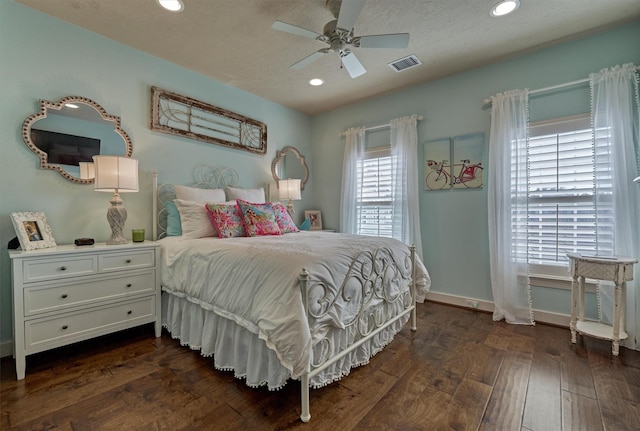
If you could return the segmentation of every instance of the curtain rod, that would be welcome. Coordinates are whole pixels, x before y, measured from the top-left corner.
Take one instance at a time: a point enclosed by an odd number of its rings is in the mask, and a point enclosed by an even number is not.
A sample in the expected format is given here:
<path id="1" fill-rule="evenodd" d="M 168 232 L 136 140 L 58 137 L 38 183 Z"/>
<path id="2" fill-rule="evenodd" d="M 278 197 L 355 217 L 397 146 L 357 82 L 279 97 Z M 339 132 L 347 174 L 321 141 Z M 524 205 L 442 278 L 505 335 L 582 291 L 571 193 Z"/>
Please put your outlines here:
<path id="1" fill-rule="evenodd" d="M 573 86 L 589 82 L 591 78 L 584 78 L 578 80 L 560 84 L 554 85 L 533 90 L 531 90 L 527 93 L 532 94 L 536 94 L 554 90 L 557 89 Z M 490 98 L 488 98 L 483 100 L 482 110 L 487 109 L 491 106 L 492 102 Z M 640 70 L 639 65 L 634 68 L 636 71 Z"/>
<path id="2" fill-rule="evenodd" d="M 373 131 L 386 128 L 390 128 L 390 123 L 386 123 L 388 124 L 384 124 L 368 127 L 367 127 L 363 130 L 366 132 Z M 418 122 L 419 121 L 423 120 L 423 116 L 419 115 L 416 116 Z M 338 135 L 342 136 L 346 135 L 346 132 L 343 132 Z"/>
<path id="3" fill-rule="evenodd" d="M 589 78 L 585 78 L 570 82 L 541 88 L 529 91 L 528 94 L 535 94 L 550 91 L 561 88 L 568 87 L 584 83 L 589 82 Z M 487 98 L 483 100 L 482 110 L 484 110 L 489 108 L 491 106 L 492 102 L 491 98 Z"/>

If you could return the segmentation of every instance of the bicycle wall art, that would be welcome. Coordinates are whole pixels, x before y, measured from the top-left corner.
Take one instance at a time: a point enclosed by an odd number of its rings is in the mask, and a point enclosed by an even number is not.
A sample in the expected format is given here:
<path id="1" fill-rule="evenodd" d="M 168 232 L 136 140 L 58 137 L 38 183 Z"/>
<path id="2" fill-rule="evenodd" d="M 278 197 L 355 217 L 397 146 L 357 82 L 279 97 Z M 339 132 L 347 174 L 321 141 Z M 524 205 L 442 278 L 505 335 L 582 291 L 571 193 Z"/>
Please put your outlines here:
<path id="1" fill-rule="evenodd" d="M 425 142 L 425 164 L 424 169 L 425 175 L 424 186 L 425 190 L 468 189 L 477 189 L 483 187 L 483 171 L 482 160 L 484 144 L 484 133 L 474 133 L 476 134 L 463 135 L 451 138 L 444 138 Z"/>

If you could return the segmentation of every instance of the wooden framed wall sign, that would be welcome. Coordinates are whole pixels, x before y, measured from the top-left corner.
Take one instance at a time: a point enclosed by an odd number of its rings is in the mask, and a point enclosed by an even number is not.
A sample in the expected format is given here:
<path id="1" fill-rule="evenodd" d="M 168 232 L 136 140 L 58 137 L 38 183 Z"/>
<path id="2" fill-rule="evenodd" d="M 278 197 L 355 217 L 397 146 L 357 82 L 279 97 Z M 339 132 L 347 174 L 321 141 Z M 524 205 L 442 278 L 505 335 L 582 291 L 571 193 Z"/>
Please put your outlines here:
<path id="1" fill-rule="evenodd" d="M 154 86 L 152 90 L 152 108 L 151 129 L 156 131 L 229 147 L 264 155 L 267 150 L 267 126 L 263 123 L 204 102 L 164 90 Z"/>

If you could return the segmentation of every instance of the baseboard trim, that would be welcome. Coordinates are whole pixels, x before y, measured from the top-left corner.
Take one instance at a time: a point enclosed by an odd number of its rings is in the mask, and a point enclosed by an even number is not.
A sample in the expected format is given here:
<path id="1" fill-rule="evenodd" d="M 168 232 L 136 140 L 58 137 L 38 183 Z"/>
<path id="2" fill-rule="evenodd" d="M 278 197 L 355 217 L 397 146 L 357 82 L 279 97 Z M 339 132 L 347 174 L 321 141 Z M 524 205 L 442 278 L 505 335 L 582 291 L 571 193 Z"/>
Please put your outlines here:
<path id="1" fill-rule="evenodd" d="M 427 300 L 433 301 L 465 308 L 478 310 L 492 313 L 494 310 L 494 306 L 493 302 L 489 301 L 437 292 L 430 292 L 426 295 Z M 570 316 L 562 314 L 533 309 L 535 322 L 538 322 L 563 327 L 569 327 L 570 320 Z"/>

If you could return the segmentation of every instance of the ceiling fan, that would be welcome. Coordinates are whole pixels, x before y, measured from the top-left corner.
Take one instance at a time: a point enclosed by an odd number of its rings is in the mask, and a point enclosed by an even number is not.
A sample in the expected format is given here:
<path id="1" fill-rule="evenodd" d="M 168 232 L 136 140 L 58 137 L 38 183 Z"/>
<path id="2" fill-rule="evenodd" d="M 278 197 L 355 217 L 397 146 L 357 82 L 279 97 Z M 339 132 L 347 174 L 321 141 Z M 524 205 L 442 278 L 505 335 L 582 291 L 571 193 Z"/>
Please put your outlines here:
<path id="1" fill-rule="evenodd" d="M 363 8 L 366 0 L 327 0 L 326 7 L 336 19 L 329 22 L 324 26 L 323 35 L 279 20 L 274 22 L 271 28 L 323 42 L 330 45 L 313 53 L 290 66 L 294 69 L 302 69 L 313 62 L 331 51 L 338 53 L 342 64 L 353 79 L 367 72 L 366 70 L 351 50 L 351 47 L 362 48 L 407 48 L 409 40 L 409 33 L 386 34 L 355 36 L 353 27 Z"/>

